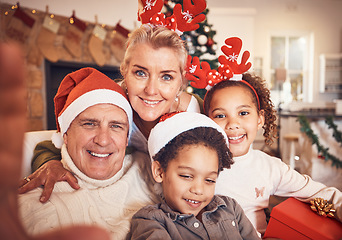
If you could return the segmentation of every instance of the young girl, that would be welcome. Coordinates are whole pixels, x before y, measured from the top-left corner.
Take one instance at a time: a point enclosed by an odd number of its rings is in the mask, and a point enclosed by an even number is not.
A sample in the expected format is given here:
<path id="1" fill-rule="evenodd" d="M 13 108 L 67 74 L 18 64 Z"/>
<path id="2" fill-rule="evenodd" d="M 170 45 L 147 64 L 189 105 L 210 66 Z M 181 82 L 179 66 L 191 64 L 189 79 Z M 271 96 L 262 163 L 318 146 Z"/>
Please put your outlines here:
<path id="1" fill-rule="evenodd" d="M 342 217 L 342 193 L 335 188 L 326 186 L 318 182 L 313 181 L 309 176 L 303 175 L 292 169 L 279 159 L 268 155 L 261 151 L 255 150 L 251 147 L 258 130 L 263 128 L 266 143 L 271 144 L 276 134 L 276 112 L 270 97 L 270 92 L 261 78 L 247 73 L 241 74 L 250 68 L 251 64 L 246 62 L 249 56 L 247 51 L 242 55 L 241 65 L 236 60 L 240 52 L 242 43 L 239 38 L 228 38 L 225 43 L 231 47 L 223 46 L 222 50 L 228 58 L 222 55 L 218 58 L 221 64 L 219 71 L 208 74 L 209 80 L 215 80 L 217 84 L 212 87 L 207 93 L 204 100 L 204 109 L 206 114 L 225 130 L 229 140 L 229 148 L 233 155 L 234 163 L 231 168 L 223 170 L 217 182 L 216 193 L 229 196 L 237 200 L 254 226 L 262 235 L 267 227 L 265 211 L 269 204 L 269 196 L 274 195 L 288 197 L 295 197 L 300 200 L 307 202 L 317 197 L 323 198 L 334 204 L 337 211 L 336 215 L 341 221 Z M 207 83 L 214 83 L 207 79 Z M 202 62 L 202 71 L 204 66 Z M 219 76 L 214 78 L 211 76 Z"/>
<path id="2" fill-rule="evenodd" d="M 162 185 L 164 202 L 154 205 L 150 205 L 143 208 L 133 216 L 129 239 L 259 239 L 255 230 L 237 202 L 231 198 L 222 196 L 214 195 L 216 182 L 219 172 L 225 168 L 229 168 L 232 163 L 231 156 L 226 143 L 227 139 L 221 128 L 207 117 L 197 113 L 183 112 L 172 116 L 164 121 L 159 123 L 152 130 L 148 142 L 150 156 L 152 156 L 152 173 L 155 180 Z"/>

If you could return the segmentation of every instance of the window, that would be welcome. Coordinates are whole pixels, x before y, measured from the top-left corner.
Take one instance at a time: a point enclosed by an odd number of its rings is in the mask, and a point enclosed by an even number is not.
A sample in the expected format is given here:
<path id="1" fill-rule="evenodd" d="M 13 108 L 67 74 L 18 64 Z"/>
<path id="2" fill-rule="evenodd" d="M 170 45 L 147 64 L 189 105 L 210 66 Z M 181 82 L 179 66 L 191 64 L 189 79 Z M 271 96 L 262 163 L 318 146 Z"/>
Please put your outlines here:
<path id="1" fill-rule="evenodd" d="M 308 86 L 308 74 L 309 38 L 305 35 L 285 35 L 277 35 L 271 36 L 271 78 L 270 87 L 274 97 L 273 101 L 278 104 L 281 103 L 288 103 L 294 101 L 308 101 L 307 96 Z"/>

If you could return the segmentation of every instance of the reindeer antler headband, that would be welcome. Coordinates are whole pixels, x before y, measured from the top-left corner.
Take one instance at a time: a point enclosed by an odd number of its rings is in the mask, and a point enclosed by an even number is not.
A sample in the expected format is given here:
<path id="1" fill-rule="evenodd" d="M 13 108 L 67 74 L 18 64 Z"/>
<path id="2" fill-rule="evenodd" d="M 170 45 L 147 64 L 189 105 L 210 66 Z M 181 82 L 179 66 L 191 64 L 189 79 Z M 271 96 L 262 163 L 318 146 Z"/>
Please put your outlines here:
<path id="1" fill-rule="evenodd" d="M 161 25 L 166 27 L 171 30 L 176 31 L 180 35 L 186 31 L 190 31 L 195 30 L 199 28 L 199 23 L 205 19 L 205 15 L 201 13 L 206 9 L 206 0 L 193 0 L 193 4 L 191 0 L 183 0 L 183 12 L 181 4 L 176 4 L 173 10 L 173 14 L 169 17 L 166 18 L 164 14 L 161 12 L 164 2 L 163 0 L 140 0 L 144 8 L 138 11 L 138 20 L 142 22 L 142 24 L 146 24 Z"/>
<path id="2" fill-rule="evenodd" d="M 254 93 L 256 97 L 258 105 L 258 109 L 260 110 L 260 104 L 258 95 L 255 89 L 247 82 L 242 79 L 242 74 L 249 70 L 251 66 L 251 62 L 247 62 L 250 55 L 249 51 L 244 51 L 241 58 L 241 62 L 238 64 L 238 58 L 241 51 L 242 45 L 242 40 L 237 37 L 226 38 L 225 43 L 228 46 L 222 46 L 221 49 L 226 56 L 220 55 L 218 59 L 221 65 L 218 68 L 218 70 L 211 70 L 209 63 L 204 61 L 200 63 L 199 57 L 192 58 L 189 54 L 187 64 L 187 73 L 186 75 L 187 79 L 191 81 L 190 86 L 200 89 L 205 89 L 209 90 L 213 86 L 222 81 L 229 80 L 233 80 L 240 81 L 247 85 Z"/>

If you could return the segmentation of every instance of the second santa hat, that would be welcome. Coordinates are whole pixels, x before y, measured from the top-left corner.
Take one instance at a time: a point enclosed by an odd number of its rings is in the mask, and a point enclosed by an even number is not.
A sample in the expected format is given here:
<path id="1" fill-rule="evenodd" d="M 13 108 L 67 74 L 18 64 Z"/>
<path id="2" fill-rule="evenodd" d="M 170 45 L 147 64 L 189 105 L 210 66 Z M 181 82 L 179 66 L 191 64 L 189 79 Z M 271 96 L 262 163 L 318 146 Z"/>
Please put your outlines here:
<path id="1" fill-rule="evenodd" d="M 148 149 L 151 159 L 165 146 L 173 139 L 180 134 L 186 131 L 200 127 L 210 127 L 215 129 L 222 134 L 226 142 L 227 146 L 229 146 L 227 135 L 221 127 L 211 119 L 203 114 L 194 112 L 177 112 L 169 114 L 162 117 L 159 123 L 152 129 L 148 139 Z"/>

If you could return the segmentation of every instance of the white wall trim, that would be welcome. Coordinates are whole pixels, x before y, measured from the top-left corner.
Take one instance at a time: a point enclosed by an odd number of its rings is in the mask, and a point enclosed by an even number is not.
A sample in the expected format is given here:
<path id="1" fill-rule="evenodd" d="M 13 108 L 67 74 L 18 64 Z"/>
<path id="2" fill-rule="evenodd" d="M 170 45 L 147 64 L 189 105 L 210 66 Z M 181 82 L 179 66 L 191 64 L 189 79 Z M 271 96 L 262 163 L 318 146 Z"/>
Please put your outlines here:
<path id="1" fill-rule="evenodd" d="M 252 16 L 256 15 L 257 12 L 256 9 L 252 8 L 210 8 L 209 11 L 209 13 L 214 14 L 231 15 L 230 16 L 236 15 L 240 16 L 244 16 L 248 15 Z"/>

